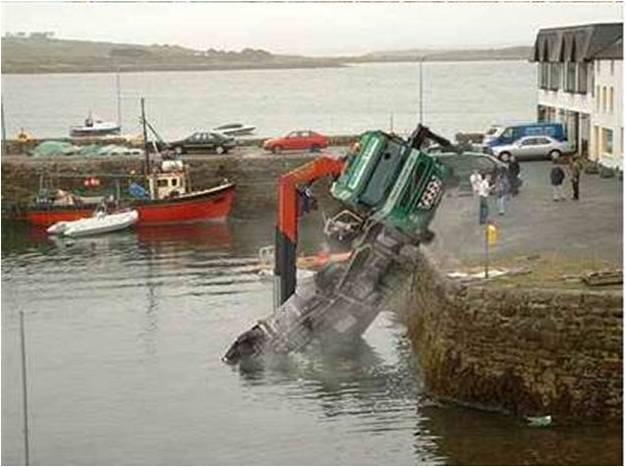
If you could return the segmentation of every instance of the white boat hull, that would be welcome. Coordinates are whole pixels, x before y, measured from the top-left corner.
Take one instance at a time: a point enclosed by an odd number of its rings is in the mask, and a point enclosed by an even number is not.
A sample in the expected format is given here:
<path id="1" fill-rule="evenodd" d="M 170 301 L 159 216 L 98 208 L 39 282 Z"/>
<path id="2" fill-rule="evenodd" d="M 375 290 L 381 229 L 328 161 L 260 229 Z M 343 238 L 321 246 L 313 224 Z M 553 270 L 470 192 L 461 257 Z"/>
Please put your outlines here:
<path id="1" fill-rule="evenodd" d="M 237 126 L 233 125 L 228 125 L 226 126 L 213 128 L 212 131 L 219 132 L 227 136 L 242 136 L 251 135 L 256 129 L 256 127 L 252 126 L 241 125 Z"/>
<path id="2" fill-rule="evenodd" d="M 96 235 L 113 232 L 125 229 L 136 223 L 139 216 L 137 210 L 113 214 L 97 215 L 93 217 L 70 222 L 62 222 L 55 224 L 48 229 L 48 233 L 52 235 L 62 235 L 72 237 L 80 237 Z"/>

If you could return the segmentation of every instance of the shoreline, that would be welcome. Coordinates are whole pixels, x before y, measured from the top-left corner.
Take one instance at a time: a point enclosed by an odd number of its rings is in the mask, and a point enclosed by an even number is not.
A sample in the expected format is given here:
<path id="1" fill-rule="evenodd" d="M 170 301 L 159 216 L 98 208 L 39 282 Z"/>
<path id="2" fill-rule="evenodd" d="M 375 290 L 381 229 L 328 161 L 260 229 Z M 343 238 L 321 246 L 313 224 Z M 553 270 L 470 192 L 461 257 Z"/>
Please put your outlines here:
<path id="1" fill-rule="evenodd" d="M 253 63 L 247 64 L 230 64 L 211 65 L 191 64 L 187 66 L 178 64 L 172 65 L 157 64 L 153 67 L 141 65 L 119 68 L 112 66 L 104 66 L 100 68 L 78 66 L 61 69 L 42 69 L 35 67 L 26 67 L 6 70 L 12 65 L 2 65 L 2 75 L 42 75 L 112 73 L 134 73 L 222 71 L 282 70 L 315 69 L 338 68 L 347 68 L 353 65 L 370 64 L 415 63 L 420 63 L 420 59 L 412 58 L 401 58 L 381 59 L 348 59 L 332 63 L 326 62 L 318 63 L 274 64 L 270 63 L 264 64 Z M 480 62 L 527 62 L 526 58 L 514 58 L 510 57 L 502 58 L 495 57 L 491 58 L 486 57 L 480 58 L 465 58 L 459 57 L 451 58 L 443 57 L 439 58 L 435 57 L 424 62 L 427 63 L 457 63 Z"/>

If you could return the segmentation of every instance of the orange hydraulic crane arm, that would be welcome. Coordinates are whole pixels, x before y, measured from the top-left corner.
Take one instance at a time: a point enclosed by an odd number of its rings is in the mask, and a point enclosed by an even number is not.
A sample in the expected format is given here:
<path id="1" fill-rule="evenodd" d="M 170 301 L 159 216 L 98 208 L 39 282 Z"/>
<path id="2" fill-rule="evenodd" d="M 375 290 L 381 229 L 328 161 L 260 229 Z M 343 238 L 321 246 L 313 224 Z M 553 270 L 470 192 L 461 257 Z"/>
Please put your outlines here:
<path id="1" fill-rule="evenodd" d="M 298 185 L 312 183 L 321 178 L 327 176 L 335 177 L 340 175 L 344 166 L 343 160 L 329 154 L 322 154 L 316 159 L 280 177 L 278 189 L 278 209 L 275 244 L 275 274 L 278 278 L 279 284 L 279 304 L 281 304 L 295 292 L 296 281 L 296 250 L 298 238 Z"/>

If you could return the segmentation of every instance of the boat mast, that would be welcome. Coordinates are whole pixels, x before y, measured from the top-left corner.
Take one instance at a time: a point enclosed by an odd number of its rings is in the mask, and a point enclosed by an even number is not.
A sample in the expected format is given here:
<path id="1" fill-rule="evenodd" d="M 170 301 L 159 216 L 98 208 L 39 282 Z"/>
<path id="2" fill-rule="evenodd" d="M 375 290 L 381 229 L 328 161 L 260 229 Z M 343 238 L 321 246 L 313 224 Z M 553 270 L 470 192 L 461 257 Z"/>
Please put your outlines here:
<path id="1" fill-rule="evenodd" d="M 120 81 L 119 66 L 116 75 L 116 80 L 117 102 L 117 124 L 121 129 L 121 100 Z"/>
<path id="2" fill-rule="evenodd" d="M 145 100 L 142 96 L 141 101 L 141 115 L 142 125 L 144 144 L 145 160 L 144 171 L 144 175 L 146 178 L 146 182 L 149 174 L 150 161 L 149 158 L 148 143 L 147 130 L 145 114 Z"/>

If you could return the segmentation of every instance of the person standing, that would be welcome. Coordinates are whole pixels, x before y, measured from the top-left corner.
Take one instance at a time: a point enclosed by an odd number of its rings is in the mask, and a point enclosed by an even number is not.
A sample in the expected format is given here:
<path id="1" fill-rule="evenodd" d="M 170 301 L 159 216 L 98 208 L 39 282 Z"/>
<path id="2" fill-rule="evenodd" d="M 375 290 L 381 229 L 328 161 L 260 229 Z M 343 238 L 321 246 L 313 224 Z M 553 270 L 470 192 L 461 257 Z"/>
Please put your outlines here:
<path id="1" fill-rule="evenodd" d="M 552 186 L 553 194 L 553 201 L 557 202 L 561 200 L 565 200 L 562 188 L 562 184 L 565 177 L 565 174 L 563 170 L 558 164 L 557 159 L 553 159 L 553 166 L 550 172 L 550 181 Z"/>
<path id="2" fill-rule="evenodd" d="M 491 190 L 490 181 L 490 175 L 486 174 L 481 180 L 478 185 L 477 193 L 479 198 L 479 224 L 482 225 L 486 224 L 488 218 L 489 212 L 488 198 Z"/>
<path id="3" fill-rule="evenodd" d="M 510 190 L 510 184 L 508 175 L 506 169 L 499 169 L 496 176 L 495 185 L 495 194 L 497 198 L 497 203 L 499 215 L 504 215 L 505 211 L 506 203 L 509 196 Z"/>
<path id="4" fill-rule="evenodd" d="M 581 165 L 578 156 L 573 156 L 571 161 L 570 168 L 570 173 L 572 188 L 573 196 L 572 194 L 572 199 L 578 201 L 579 199 L 579 185 L 581 169 Z"/>
<path id="5" fill-rule="evenodd" d="M 511 155 L 509 161 L 508 167 L 508 171 L 510 187 L 510 191 L 513 197 L 518 194 L 519 181 L 520 165 L 514 155 Z"/>
<path id="6" fill-rule="evenodd" d="M 482 178 L 478 170 L 476 169 L 475 168 L 470 176 L 470 182 L 473 194 L 476 195 L 478 192 L 478 186 Z"/>

